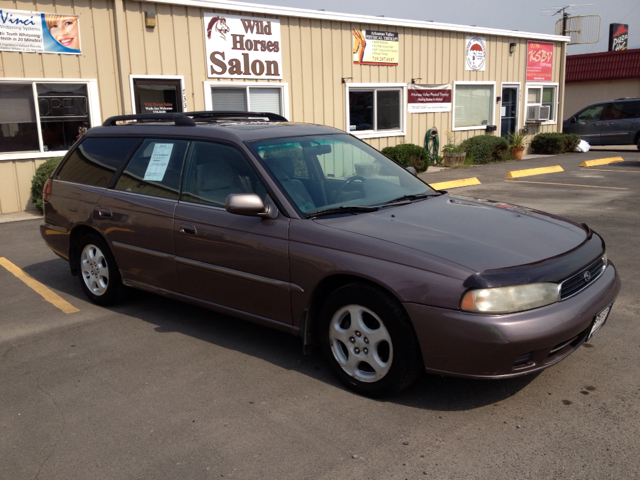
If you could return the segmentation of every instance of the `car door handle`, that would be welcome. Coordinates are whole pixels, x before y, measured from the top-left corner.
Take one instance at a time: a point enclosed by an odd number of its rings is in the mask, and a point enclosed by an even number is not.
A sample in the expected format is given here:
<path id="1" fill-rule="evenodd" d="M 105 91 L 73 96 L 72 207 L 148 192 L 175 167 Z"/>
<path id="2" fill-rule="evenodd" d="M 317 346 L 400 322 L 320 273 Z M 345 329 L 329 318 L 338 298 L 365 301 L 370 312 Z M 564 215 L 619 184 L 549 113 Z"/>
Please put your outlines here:
<path id="1" fill-rule="evenodd" d="M 190 224 L 181 224 L 179 230 L 181 233 L 189 235 L 195 235 L 197 234 L 197 230 L 195 226 Z"/>
<path id="2" fill-rule="evenodd" d="M 112 212 L 109 208 L 103 207 L 98 207 L 97 209 L 99 217 L 113 217 Z"/>

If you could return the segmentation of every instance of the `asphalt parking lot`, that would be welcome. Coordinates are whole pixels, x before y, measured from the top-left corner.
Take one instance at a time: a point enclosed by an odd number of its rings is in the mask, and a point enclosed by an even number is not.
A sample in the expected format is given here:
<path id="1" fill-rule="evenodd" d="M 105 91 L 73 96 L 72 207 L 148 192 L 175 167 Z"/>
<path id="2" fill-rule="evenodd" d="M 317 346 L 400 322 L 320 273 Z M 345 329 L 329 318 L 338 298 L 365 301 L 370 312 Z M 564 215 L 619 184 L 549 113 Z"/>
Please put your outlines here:
<path id="1" fill-rule="evenodd" d="M 583 222 L 602 235 L 622 280 L 622 289 L 606 325 L 590 341 L 564 361 L 539 374 L 514 380 L 478 381 L 425 375 L 398 396 L 381 401 L 356 396 L 342 389 L 316 354 L 304 356 L 299 339 L 182 303 L 139 292 L 117 308 L 102 308 L 89 303 L 65 262 L 57 258 L 41 241 L 36 220 L 0 224 L 0 307 L 0 479 L 211 479 L 215 478 L 256 479 L 625 479 L 640 478 L 638 422 L 640 415 L 640 329 L 637 303 L 631 295 L 640 290 L 638 244 L 640 192 L 640 152 L 629 150 L 555 156 L 422 174 L 432 184 L 475 177 L 481 184 L 449 190 L 453 194 L 495 199 L 543 210 Z M 510 171 L 560 165 L 564 171 L 525 177 L 505 178 Z M 620 156 L 623 162 L 580 168 L 583 161 Z M 47 289 L 39 293 L 16 275 L 22 272 Z"/>

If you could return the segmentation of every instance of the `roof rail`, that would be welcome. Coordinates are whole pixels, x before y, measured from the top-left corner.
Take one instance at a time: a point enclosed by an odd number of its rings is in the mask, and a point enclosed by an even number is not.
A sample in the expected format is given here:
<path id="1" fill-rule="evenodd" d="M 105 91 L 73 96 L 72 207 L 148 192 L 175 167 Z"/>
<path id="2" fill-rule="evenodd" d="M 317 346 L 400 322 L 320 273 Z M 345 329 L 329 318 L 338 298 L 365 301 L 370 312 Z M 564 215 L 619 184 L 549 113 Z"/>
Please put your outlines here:
<path id="1" fill-rule="evenodd" d="M 104 121 L 103 126 L 115 126 L 118 121 L 144 120 L 145 121 L 172 122 L 177 126 L 195 126 L 195 121 L 182 113 L 149 113 L 145 114 L 122 115 L 109 117 Z"/>
<path id="2" fill-rule="evenodd" d="M 632 99 L 633 100 L 640 99 L 637 97 L 620 97 L 622 98 L 615 99 L 615 101 L 622 100 Z"/>
<path id="3" fill-rule="evenodd" d="M 274 122 L 289 122 L 286 118 L 277 114 L 269 112 L 258 112 L 236 111 L 195 111 L 193 112 L 184 112 L 183 115 L 202 120 L 203 119 L 250 119 L 258 117 L 262 117 Z"/>

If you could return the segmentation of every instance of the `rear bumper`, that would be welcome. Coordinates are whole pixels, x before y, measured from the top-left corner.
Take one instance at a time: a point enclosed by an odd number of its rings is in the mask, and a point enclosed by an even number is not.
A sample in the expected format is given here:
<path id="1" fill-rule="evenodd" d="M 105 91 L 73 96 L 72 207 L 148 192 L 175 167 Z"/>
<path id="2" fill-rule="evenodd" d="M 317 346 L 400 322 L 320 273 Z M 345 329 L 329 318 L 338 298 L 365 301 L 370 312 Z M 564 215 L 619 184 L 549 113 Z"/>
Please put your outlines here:
<path id="1" fill-rule="evenodd" d="M 564 359 L 585 341 L 595 315 L 615 299 L 621 286 L 615 267 L 610 262 L 601 277 L 577 295 L 555 304 L 520 313 L 504 315 L 491 315 L 474 314 L 411 303 L 403 304 L 413 323 L 423 356 L 425 368 L 428 372 L 461 377 L 494 379 L 515 377 L 539 371 Z"/>

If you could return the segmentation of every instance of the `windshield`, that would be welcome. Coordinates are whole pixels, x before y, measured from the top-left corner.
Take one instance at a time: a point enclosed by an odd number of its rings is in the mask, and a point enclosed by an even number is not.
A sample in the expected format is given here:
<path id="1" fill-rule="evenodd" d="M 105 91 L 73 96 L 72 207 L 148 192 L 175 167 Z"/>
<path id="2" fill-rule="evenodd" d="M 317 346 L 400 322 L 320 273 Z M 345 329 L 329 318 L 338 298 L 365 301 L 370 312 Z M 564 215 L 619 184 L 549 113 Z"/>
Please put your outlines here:
<path id="1" fill-rule="evenodd" d="M 438 195 L 434 190 L 400 166 L 373 148 L 348 134 L 329 135 L 275 139 L 252 142 L 248 144 L 259 157 L 283 190 L 304 216 L 327 210 L 353 206 L 379 206 L 404 198 L 417 198 L 427 195 Z"/>

